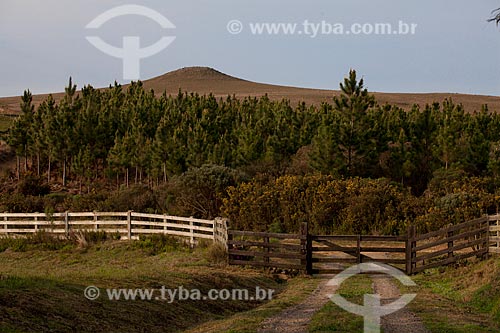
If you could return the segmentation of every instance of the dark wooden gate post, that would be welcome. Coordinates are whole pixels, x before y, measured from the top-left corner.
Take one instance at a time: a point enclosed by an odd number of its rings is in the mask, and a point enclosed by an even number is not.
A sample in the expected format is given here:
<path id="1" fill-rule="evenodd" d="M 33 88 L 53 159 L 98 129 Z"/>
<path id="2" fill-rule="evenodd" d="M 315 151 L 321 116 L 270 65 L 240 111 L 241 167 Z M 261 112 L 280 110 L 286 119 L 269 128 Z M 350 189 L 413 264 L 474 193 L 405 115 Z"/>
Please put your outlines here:
<path id="1" fill-rule="evenodd" d="M 301 266 L 304 267 L 306 274 L 311 275 L 312 273 L 312 245 L 311 238 L 309 234 L 308 226 L 308 222 L 303 222 L 301 225 L 301 241 L 300 239 L 301 247 L 301 255 L 304 256 L 305 254 L 305 259 L 301 259 Z"/>
<path id="2" fill-rule="evenodd" d="M 453 251 L 450 249 L 452 249 L 454 244 L 453 240 L 449 241 L 448 241 L 447 245 L 448 249 L 448 258 L 452 258 L 454 255 Z M 453 237 L 454 233 L 454 231 L 448 231 L 447 236 L 447 238 L 449 238 Z M 451 224 L 448 226 L 450 227 L 453 225 Z"/>
<path id="3" fill-rule="evenodd" d="M 265 263 L 269 263 L 270 261 L 270 256 L 269 258 L 270 250 L 270 238 L 268 237 L 264 237 L 264 247 L 263 249 L 264 253 L 263 260 Z"/>
<path id="4" fill-rule="evenodd" d="M 406 265 L 406 272 L 407 276 L 412 274 L 413 264 L 414 252 L 413 250 L 415 242 L 414 241 L 415 234 L 416 234 L 414 225 L 410 225 L 407 229 L 406 251 L 405 253 Z"/>
<path id="5" fill-rule="evenodd" d="M 357 261 L 358 264 L 362 263 L 361 246 L 361 235 L 357 235 L 356 253 Z"/>

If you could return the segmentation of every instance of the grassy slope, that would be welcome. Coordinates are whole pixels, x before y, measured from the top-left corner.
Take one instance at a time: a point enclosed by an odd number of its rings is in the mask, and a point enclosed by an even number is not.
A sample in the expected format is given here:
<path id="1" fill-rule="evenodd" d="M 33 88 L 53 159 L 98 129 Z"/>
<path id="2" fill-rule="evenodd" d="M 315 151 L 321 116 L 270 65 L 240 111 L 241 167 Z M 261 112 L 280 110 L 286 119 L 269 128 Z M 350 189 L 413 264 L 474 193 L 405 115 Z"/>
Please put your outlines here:
<path id="1" fill-rule="evenodd" d="M 49 251 L 40 248 L 17 252 L 8 249 L 0 253 L 0 305 L 0 332 L 22 332 L 28 330 L 62 332 L 66 331 L 141 332 L 165 332 L 183 330 L 190 332 L 255 332 L 264 319 L 304 299 L 317 285 L 318 280 L 305 277 L 294 278 L 284 285 L 257 271 L 216 265 L 207 262 L 207 249 L 186 250 L 182 248 L 153 256 L 150 247 L 140 248 L 136 243 L 108 242 L 83 250 L 68 246 L 58 250 Z M 408 308 L 418 315 L 431 332 L 500 332 L 500 259 L 494 258 L 489 260 L 456 268 L 434 269 L 413 277 L 418 286 L 417 297 Z M 85 300 L 82 290 L 89 285 L 95 285 L 102 288 L 158 288 L 163 285 L 169 288 L 181 286 L 206 290 L 213 288 L 246 288 L 253 289 L 257 286 L 276 289 L 282 292 L 271 301 L 263 304 L 252 302 L 210 301 L 181 301 L 171 304 L 160 301 L 111 301 L 101 298 L 96 301 Z M 328 303 L 314 317 L 308 329 L 312 332 L 338 331 L 343 332 L 360 331 L 363 319 L 344 311 L 332 303 Z M 371 291 L 371 280 L 365 276 L 357 276 L 345 282 L 339 291 L 342 295 L 353 302 L 362 303 L 362 295 Z"/>
<path id="2" fill-rule="evenodd" d="M 257 332 L 266 318 L 276 315 L 285 309 L 301 302 L 317 287 L 319 280 L 307 277 L 297 277 L 289 281 L 283 291 L 269 302 L 262 305 L 252 310 L 236 314 L 226 319 L 216 320 L 204 323 L 186 331 L 185 333 L 206 333 L 211 332 L 216 333 L 223 332 L 230 333 L 228 332 L 248 333 Z"/>
<path id="3" fill-rule="evenodd" d="M 452 267 L 430 270 L 411 278 L 417 283 L 417 288 L 406 289 L 407 292 L 416 293 L 417 297 L 407 307 L 421 318 L 426 328 L 432 332 L 464 333 L 473 332 L 483 333 L 500 331 L 500 258 L 493 258 L 486 261 L 470 264 L 456 268 Z M 309 328 L 309 332 L 347 332 L 362 331 L 363 321 L 361 317 L 348 313 L 329 301 L 319 312 L 315 314 Z M 366 276 L 356 276 L 344 282 L 338 292 L 353 303 L 363 304 L 362 295 L 366 293 L 373 293 L 371 286 L 371 280 Z"/>
<path id="4" fill-rule="evenodd" d="M 496 257 L 488 260 L 455 268 L 451 267 L 430 270 L 413 278 L 420 288 L 416 300 L 409 305 L 410 309 L 423 319 L 426 326 L 433 332 L 500 332 L 500 259 Z"/>
<path id="5" fill-rule="evenodd" d="M 179 90 L 204 94 L 212 93 L 217 97 L 225 97 L 233 94 L 237 97 L 260 96 L 267 94 L 273 100 L 289 99 L 294 104 L 303 101 L 309 104 L 314 104 L 318 105 L 325 101 L 331 101 L 333 95 L 338 95 L 340 91 L 290 87 L 267 84 L 257 83 L 236 78 L 206 67 L 189 67 L 167 73 L 163 75 L 144 81 L 144 86 L 148 89 L 153 89 L 157 94 L 161 94 L 165 91 L 169 94 L 177 94 Z M 383 104 L 387 103 L 396 105 L 406 109 L 410 109 L 414 103 L 423 106 L 437 102 L 441 102 L 446 98 L 452 98 L 457 103 L 462 103 L 468 112 L 479 111 L 483 104 L 488 104 L 490 111 L 500 111 L 500 97 L 446 93 L 374 93 L 379 103 Z M 20 96 L 0 98 L 0 104 L 5 107 L 4 113 L 13 113 L 20 112 Z M 36 95 L 33 100 L 36 106 L 48 95 Z M 57 100 L 62 98 L 63 94 L 57 93 L 53 96 Z M 333 82 L 335 88 L 339 87 L 336 83 L 342 79 L 337 77 Z"/>
<path id="6" fill-rule="evenodd" d="M 3 115 L 0 115 L 0 133 L 3 132 L 7 131 L 13 122 L 15 118 Z"/>
<path id="7" fill-rule="evenodd" d="M 93 285 L 103 288 L 158 288 L 163 285 L 170 289 L 182 286 L 188 289 L 195 288 L 205 292 L 212 288 L 247 288 L 251 290 L 258 286 L 280 290 L 284 286 L 270 277 L 258 272 L 229 267 L 222 267 L 209 264 L 206 259 L 206 250 L 175 251 L 154 255 L 125 243 L 114 242 L 91 247 L 87 250 L 80 250 L 70 247 L 56 251 L 38 250 L 29 250 L 25 252 L 14 252 L 8 249 L 0 254 L 0 303 L 2 307 L 0 314 L 0 332 L 42 331 L 63 332 L 68 331 L 91 332 L 170 332 L 184 329 L 206 321 L 223 318 L 237 312 L 251 309 L 259 304 L 255 302 L 211 301 L 180 301 L 170 304 L 163 301 L 105 301 L 102 296 L 97 301 L 90 301 L 84 298 L 83 291 L 86 286 Z"/>

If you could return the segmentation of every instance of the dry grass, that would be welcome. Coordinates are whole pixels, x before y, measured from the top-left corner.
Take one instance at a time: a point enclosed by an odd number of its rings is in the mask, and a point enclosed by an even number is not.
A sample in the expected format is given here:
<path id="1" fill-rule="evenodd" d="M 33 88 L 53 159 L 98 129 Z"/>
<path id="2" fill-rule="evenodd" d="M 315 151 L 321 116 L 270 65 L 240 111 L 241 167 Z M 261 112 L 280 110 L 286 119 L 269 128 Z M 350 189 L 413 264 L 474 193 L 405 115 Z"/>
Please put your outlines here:
<path id="1" fill-rule="evenodd" d="M 143 82 L 146 89 L 153 89 L 157 94 L 161 94 L 165 91 L 169 94 L 176 95 L 179 90 L 204 94 L 212 93 L 217 97 L 226 97 L 230 94 L 240 98 L 250 96 L 262 96 L 266 94 L 273 100 L 289 99 L 294 104 L 304 101 L 308 104 L 318 105 L 325 101 L 330 102 L 334 95 L 338 95 L 340 91 L 289 87 L 252 82 L 233 77 L 219 72 L 213 69 L 204 67 L 189 67 L 170 72 Z M 409 110 L 415 103 L 423 106 L 437 102 L 441 102 L 446 98 L 452 98 L 457 103 L 462 103 L 467 111 L 481 110 L 482 105 L 488 104 L 490 111 L 500 111 L 500 97 L 490 96 L 458 94 L 450 93 L 386 93 L 376 92 L 375 96 L 380 104 L 390 103 Z M 6 114 L 19 113 L 20 96 L 0 98 L 0 105 L 4 106 L 4 110 L 0 112 Z M 48 95 L 35 95 L 33 101 L 37 105 Z M 60 100 L 64 94 L 54 94 L 55 100 Z M 339 82 L 343 79 L 338 77 Z"/>
<path id="2" fill-rule="evenodd" d="M 0 253 L 0 303 L 2 307 L 0 314 L 0 332 L 23 332 L 28 331 L 49 332 L 170 332 L 183 330 L 208 321 L 228 317 L 235 313 L 252 309 L 261 304 L 255 301 L 177 301 L 171 304 L 161 300 L 143 301 L 111 301 L 101 296 L 96 302 L 85 299 L 83 292 L 86 286 L 95 285 L 104 292 L 104 288 L 151 288 L 158 289 L 162 286 L 174 289 L 182 286 L 187 289 L 198 288 L 204 295 L 212 288 L 220 289 L 245 288 L 254 291 L 256 286 L 275 289 L 277 293 L 286 285 L 261 272 L 210 264 L 206 259 L 206 249 L 168 251 L 155 255 L 129 242 L 109 241 L 91 245 L 84 249 L 73 247 L 53 251 L 39 250 L 30 250 L 22 252 L 7 250 Z"/>

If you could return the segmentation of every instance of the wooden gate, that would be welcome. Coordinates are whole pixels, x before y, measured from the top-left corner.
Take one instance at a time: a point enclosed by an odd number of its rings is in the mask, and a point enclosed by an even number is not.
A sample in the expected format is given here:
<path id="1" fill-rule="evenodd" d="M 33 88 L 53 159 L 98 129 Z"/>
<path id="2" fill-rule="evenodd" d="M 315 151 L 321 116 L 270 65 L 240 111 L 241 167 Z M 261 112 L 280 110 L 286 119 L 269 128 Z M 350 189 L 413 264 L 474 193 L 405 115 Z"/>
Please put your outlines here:
<path id="1" fill-rule="evenodd" d="M 339 236 L 331 235 L 310 235 L 311 249 L 311 254 L 309 270 L 311 274 L 335 274 L 340 272 L 350 265 L 368 262 L 375 262 L 389 264 L 406 272 L 407 255 L 406 250 L 407 237 L 391 236 L 374 236 L 352 235 Z"/>

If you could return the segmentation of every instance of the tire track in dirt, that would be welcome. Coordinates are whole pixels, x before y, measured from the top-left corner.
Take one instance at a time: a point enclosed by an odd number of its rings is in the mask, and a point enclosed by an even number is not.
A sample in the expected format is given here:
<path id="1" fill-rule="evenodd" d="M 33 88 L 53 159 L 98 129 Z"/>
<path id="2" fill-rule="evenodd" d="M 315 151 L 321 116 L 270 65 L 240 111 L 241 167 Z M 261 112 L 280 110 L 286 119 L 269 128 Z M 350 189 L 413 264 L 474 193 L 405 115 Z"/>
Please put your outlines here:
<path id="1" fill-rule="evenodd" d="M 399 333 L 403 332 L 414 333 L 430 333 L 424 326 L 419 317 L 406 308 L 404 308 L 381 318 L 381 325 L 384 333 Z M 390 277 L 381 275 L 372 275 L 371 277 L 373 281 L 372 287 L 375 293 L 381 295 L 381 304 L 388 304 L 398 299 L 401 295 L 399 289 Z"/>
<path id="2" fill-rule="evenodd" d="M 314 314 L 319 310 L 330 300 L 328 295 L 334 294 L 336 290 L 336 286 L 328 286 L 327 283 L 330 279 L 326 279 L 321 281 L 317 288 L 302 302 L 285 310 L 278 314 L 265 320 L 261 328 L 258 332 L 263 333 L 285 332 L 290 333 L 308 333 L 308 326 Z"/>

